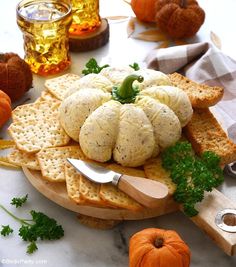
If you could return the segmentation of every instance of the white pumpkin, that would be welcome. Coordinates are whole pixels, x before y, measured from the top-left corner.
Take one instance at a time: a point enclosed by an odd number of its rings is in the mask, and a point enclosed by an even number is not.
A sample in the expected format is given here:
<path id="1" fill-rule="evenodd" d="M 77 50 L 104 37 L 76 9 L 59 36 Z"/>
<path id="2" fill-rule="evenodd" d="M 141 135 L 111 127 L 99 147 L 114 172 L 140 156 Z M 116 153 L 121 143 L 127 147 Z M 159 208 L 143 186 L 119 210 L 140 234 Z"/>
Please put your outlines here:
<path id="1" fill-rule="evenodd" d="M 100 74 L 104 76 L 109 80 L 115 85 L 121 84 L 126 77 L 134 72 L 134 69 L 128 66 L 118 66 L 116 67 L 107 67 L 102 69 L 100 73 Z"/>
<path id="2" fill-rule="evenodd" d="M 77 89 L 71 90 L 72 94 L 63 100 L 60 109 L 60 121 L 62 126 L 71 138 L 80 143 L 81 148 L 87 157 L 100 162 L 105 162 L 113 158 L 115 161 L 124 166 L 135 167 L 144 164 L 146 160 L 153 156 L 157 156 L 161 150 L 176 143 L 181 136 L 182 127 L 186 125 L 191 118 L 193 110 L 189 99 L 185 92 L 179 88 L 171 86 L 168 76 L 162 73 L 152 70 L 144 70 L 136 72 L 128 76 L 118 88 L 112 90 L 112 95 L 110 87 L 105 85 L 109 84 L 108 80 L 114 84 L 120 83 L 120 77 L 131 70 L 126 68 L 124 70 L 112 68 L 104 68 L 100 74 L 92 74 L 90 79 L 84 77 L 85 81 L 78 83 Z M 143 81 L 144 86 L 139 82 L 143 79 L 135 73 L 142 74 L 147 79 Z M 91 85 L 91 80 L 95 81 L 96 86 Z M 137 91 L 137 86 L 140 86 L 141 90 Z M 112 73 L 116 76 L 112 79 Z"/>
<path id="3" fill-rule="evenodd" d="M 91 73 L 74 82 L 71 86 L 67 93 L 66 92 L 66 97 L 70 96 L 71 95 L 76 92 L 82 88 L 91 88 L 100 89 L 104 91 L 105 92 L 110 92 L 112 91 L 113 83 L 104 76 L 103 75 Z"/>
<path id="4" fill-rule="evenodd" d="M 171 82 L 168 76 L 165 74 L 159 71 L 157 71 L 150 69 L 141 69 L 139 70 L 134 72 L 134 74 L 139 75 L 141 75 L 144 79 L 144 80 L 139 86 L 136 80 L 134 83 L 134 85 L 138 85 L 139 87 L 139 89 L 140 91 L 147 88 L 152 86 L 163 85 L 171 85 Z"/>
<path id="5" fill-rule="evenodd" d="M 63 101 L 60 106 L 60 122 L 62 126 L 65 130 L 68 135 L 75 141 L 79 142 L 79 134 L 80 130 L 86 119 L 90 114 L 100 106 L 107 101 L 111 99 L 111 93 L 104 93 L 102 90 L 93 88 L 86 88 L 78 91 L 68 97 Z"/>

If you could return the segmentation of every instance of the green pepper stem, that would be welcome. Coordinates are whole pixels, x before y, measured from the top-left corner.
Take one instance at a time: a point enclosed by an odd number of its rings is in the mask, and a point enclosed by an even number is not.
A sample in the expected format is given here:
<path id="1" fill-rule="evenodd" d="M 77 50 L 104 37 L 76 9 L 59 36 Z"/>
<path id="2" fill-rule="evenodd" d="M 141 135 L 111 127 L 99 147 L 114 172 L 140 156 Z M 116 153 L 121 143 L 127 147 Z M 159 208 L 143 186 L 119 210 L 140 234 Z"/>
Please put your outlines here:
<path id="1" fill-rule="evenodd" d="M 117 89 L 117 94 L 120 98 L 124 99 L 129 98 L 134 96 L 135 90 L 133 87 L 133 83 L 136 79 L 138 82 L 142 82 L 144 79 L 143 77 L 138 75 L 132 74 L 128 76 L 127 76 L 122 83 Z"/>
<path id="2" fill-rule="evenodd" d="M 0 204 L 0 208 L 2 209 L 7 213 L 13 218 L 19 222 L 23 225 L 23 224 L 30 225 L 32 225 L 26 222 L 27 221 L 31 221 L 33 220 L 24 219 L 26 220 L 22 219 L 21 219 L 17 217 L 3 206 L 3 205 Z"/>

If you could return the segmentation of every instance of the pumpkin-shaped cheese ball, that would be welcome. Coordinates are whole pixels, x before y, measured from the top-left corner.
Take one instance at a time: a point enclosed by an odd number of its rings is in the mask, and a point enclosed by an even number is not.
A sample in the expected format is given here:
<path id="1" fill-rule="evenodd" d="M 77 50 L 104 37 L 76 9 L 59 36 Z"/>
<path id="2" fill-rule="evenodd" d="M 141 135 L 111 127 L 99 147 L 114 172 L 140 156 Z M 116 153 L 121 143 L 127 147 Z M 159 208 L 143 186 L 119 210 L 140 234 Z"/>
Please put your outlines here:
<path id="1" fill-rule="evenodd" d="M 79 138 L 80 144 L 84 152 L 88 157 L 98 161 L 103 162 L 108 161 L 112 157 L 113 149 L 116 143 L 117 134 L 119 130 L 120 108 L 121 104 L 116 101 L 112 100 L 105 103 L 99 107 L 87 118 L 86 122 L 82 125 Z"/>
<path id="2" fill-rule="evenodd" d="M 131 74 L 126 77 L 121 85 L 113 87 L 112 92 L 108 89 L 103 90 L 101 89 L 82 87 L 75 93 L 63 100 L 60 109 L 60 117 L 61 125 L 72 139 L 79 142 L 82 150 L 87 157 L 100 162 L 104 162 L 109 160 L 113 157 L 115 161 L 124 166 L 136 167 L 144 164 L 147 159 L 157 155 L 163 149 L 176 143 L 179 139 L 181 135 L 181 126 L 190 120 L 192 113 L 192 108 L 189 100 L 185 92 L 178 88 L 167 86 L 159 86 L 143 87 L 141 92 L 138 85 L 143 81 L 143 77 L 135 74 Z M 186 111 L 183 115 L 181 110 L 183 106 Z M 156 76 L 160 77 L 158 71 Z"/>
<path id="3" fill-rule="evenodd" d="M 159 71 L 156 71 L 152 69 L 141 69 L 139 70 L 134 72 L 134 74 L 142 76 L 144 79 L 144 80 L 141 84 L 140 82 L 139 86 L 136 80 L 134 83 L 134 85 L 138 85 L 140 90 L 140 91 L 147 88 L 152 86 L 163 85 L 172 85 L 170 80 L 168 76 L 165 74 Z"/>
<path id="4" fill-rule="evenodd" d="M 66 96 L 67 97 L 78 91 L 82 88 L 94 88 L 103 90 L 105 92 L 111 92 L 113 85 L 113 83 L 104 76 L 103 75 L 91 73 L 74 82 L 67 93 Z"/>
<path id="5" fill-rule="evenodd" d="M 95 110 L 105 102 L 110 100 L 111 96 L 109 93 L 105 93 L 99 89 L 90 88 L 86 88 L 78 91 L 65 99 L 62 103 L 59 110 L 60 114 L 60 122 L 62 126 L 70 137 L 79 143 L 79 137 L 80 129 L 88 116 Z"/>
<path id="6" fill-rule="evenodd" d="M 145 96 L 141 96 L 136 100 L 136 104 L 142 108 L 151 123 L 153 127 L 155 139 L 157 144 L 162 148 L 165 148 L 174 144 L 180 139 L 181 135 L 181 126 L 180 122 L 178 118 L 175 114 L 168 106 L 157 101 L 151 97 Z"/>
<path id="7" fill-rule="evenodd" d="M 111 81 L 114 85 L 118 85 L 121 84 L 126 77 L 134 72 L 134 69 L 128 66 L 120 66 L 116 67 L 109 67 L 103 68 L 100 73 L 100 74 L 104 76 Z"/>
<path id="8" fill-rule="evenodd" d="M 155 99 L 166 105 L 173 110 L 179 119 L 180 122 L 182 127 L 183 127 L 188 123 L 189 119 L 192 115 L 192 108 L 191 103 L 187 95 L 184 91 L 177 87 L 169 86 L 153 86 L 151 87 L 146 89 L 141 92 L 141 95 L 145 95 L 150 96 Z"/>
<path id="9" fill-rule="evenodd" d="M 151 123 L 142 109 L 132 104 L 123 104 L 120 109 L 120 115 L 119 130 L 117 136 L 116 142 L 113 153 L 114 160 L 121 164 L 121 165 L 133 167 L 142 165 L 146 160 L 152 156 L 155 145 L 155 141 L 153 128 Z"/>

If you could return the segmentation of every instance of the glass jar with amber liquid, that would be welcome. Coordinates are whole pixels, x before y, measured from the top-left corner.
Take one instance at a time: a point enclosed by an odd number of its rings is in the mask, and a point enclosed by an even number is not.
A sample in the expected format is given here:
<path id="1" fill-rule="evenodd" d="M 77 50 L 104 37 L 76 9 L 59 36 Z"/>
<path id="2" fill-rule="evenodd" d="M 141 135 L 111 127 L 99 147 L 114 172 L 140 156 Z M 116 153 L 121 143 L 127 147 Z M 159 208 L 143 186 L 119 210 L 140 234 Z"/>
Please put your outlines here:
<path id="1" fill-rule="evenodd" d="M 98 28 L 101 24 L 101 19 L 99 15 L 99 0 L 71 0 L 72 8 L 72 12 L 73 18 L 71 26 L 69 30 L 70 35 L 82 35 L 86 33 L 92 32 Z"/>
<path id="2" fill-rule="evenodd" d="M 69 35 L 68 31 L 72 20 L 71 5 L 69 0 L 22 0 L 17 6 L 17 24 L 23 33 L 24 41 L 25 61 L 30 65 L 32 72 L 42 75 L 51 75 L 61 72 L 70 66 L 69 45 Z"/>

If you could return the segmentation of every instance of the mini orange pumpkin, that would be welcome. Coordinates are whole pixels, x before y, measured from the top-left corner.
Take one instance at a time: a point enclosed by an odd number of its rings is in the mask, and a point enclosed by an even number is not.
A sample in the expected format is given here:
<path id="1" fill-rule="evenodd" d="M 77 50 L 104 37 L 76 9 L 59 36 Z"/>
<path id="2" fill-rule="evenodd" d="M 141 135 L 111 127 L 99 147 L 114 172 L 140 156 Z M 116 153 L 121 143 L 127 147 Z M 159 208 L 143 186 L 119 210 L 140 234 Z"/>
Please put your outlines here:
<path id="1" fill-rule="evenodd" d="M 156 0 L 131 0 L 131 5 L 132 9 L 136 16 L 140 21 L 149 22 L 155 22 L 155 14 L 156 16 L 155 6 Z"/>
<path id="2" fill-rule="evenodd" d="M 149 228 L 141 231 L 133 235 L 130 240 L 129 251 L 129 267 L 189 267 L 190 263 L 190 250 L 183 240 L 179 236 L 175 231 L 170 230 L 166 230 L 155 228 Z"/>
<path id="3" fill-rule="evenodd" d="M 199 6 L 196 0 L 156 0 L 156 20 L 158 27 L 168 34 L 174 38 L 182 38 L 191 37 L 195 35 L 201 26 L 204 22 L 205 18 L 205 13 L 203 9 Z"/>
<path id="4" fill-rule="evenodd" d="M 7 53 L 3 54 L 0 54 L 0 84 L 1 88 L 11 99 L 11 101 L 14 101 L 20 98 L 27 91 L 32 87 L 32 79 L 33 79 L 31 70 L 28 64 L 16 54 L 14 53 Z"/>
<path id="5" fill-rule="evenodd" d="M 4 125 L 3 124 L 11 117 L 11 102 L 10 98 L 7 94 L 0 90 L 0 127 Z"/>

